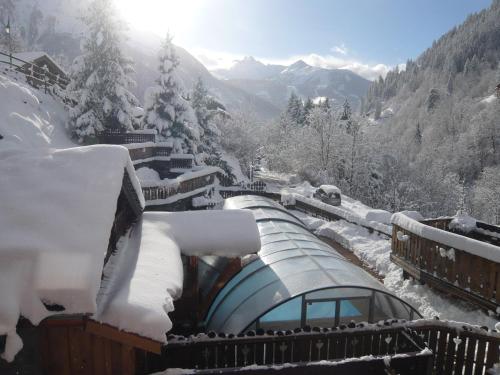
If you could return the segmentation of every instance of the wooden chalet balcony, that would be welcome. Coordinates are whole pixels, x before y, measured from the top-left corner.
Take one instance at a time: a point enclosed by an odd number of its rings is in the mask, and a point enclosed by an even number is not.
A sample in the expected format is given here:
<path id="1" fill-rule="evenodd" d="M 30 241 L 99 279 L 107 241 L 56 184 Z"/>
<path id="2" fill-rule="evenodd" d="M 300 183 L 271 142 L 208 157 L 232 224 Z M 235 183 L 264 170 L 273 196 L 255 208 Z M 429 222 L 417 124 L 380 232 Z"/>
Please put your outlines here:
<path id="1" fill-rule="evenodd" d="M 119 129 L 108 129 L 105 131 L 99 132 L 97 136 L 99 143 L 106 144 L 116 144 L 118 145 L 123 144 L 140 143 L 151 142 L 155 142 L 155 133 L 128 132 L 124 132 Z"/>
<path id="2" fill-rule="evenodd" d="M 214 170 L 208 173 L 191 178 L 187 176 L 177 183 L 173 180 L 172 184 L 166 185 L 154 186 L 146 187 L 142 187 L 143 194 L 146 201 L 163 200 L 167 199 L 177 194 L 183 194 L 196 191 L 197 190 L 214 184 L 216 178 L 221 172 Z"/>
<path id="3" fill-rule="evenodd" d="M 472 248 L 483 244 L 494 254 L 496 249 L 500 253 L 500 228 L 485 223 L 477 222 L 477 229 L 467 234 L 454 233 L 448 228 L 451 218 L 439 218 L 441 219 L 424 220 L 420 224 L 437 229 L 437 235 L 448 232 L 456 242 L 460 240 L 458 236 L 462 236 L 464 240 L 461 249 L 446 243 L 423 237 L 397 224 L 393 224 L 392 247 L 391 260 L 403 268 L 405 277 L 410 276 L 439 290 L 463 299 L 500 315 L 500 263 L 491 259 L 475 254 Z"/>

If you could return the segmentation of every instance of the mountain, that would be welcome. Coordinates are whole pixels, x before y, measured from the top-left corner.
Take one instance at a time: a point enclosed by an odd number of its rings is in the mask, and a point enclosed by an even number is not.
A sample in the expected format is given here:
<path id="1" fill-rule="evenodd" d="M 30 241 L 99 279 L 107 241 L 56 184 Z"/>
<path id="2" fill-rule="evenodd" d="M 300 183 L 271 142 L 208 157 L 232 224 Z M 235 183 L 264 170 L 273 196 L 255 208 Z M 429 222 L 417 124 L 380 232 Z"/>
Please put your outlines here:
<path id="1" fill-rule="evenodd" d="M 224 79 L 239 79 L 258 80 L 271 78 L 286 68 L 285 66 L 281 65 L 265 64 L 248 55 L 241 60 L 235 61 L 235 64 L 229 69 L 221 69 L 213 70 L 212 73 L 217 77 Z"/>
<path id="2" fill-rule="evenodd" d="M 17 0 L 15 4 L 15 8 L 12 20 L 16 33 L 21 40 L 21 47 L 25 50 L 42 50 L 50 54 L 63 68 L 68 69 L 72 61 L 80 52 L 80 42 L 85 29 L 80 17 L 90 0 L 45 0 L 41 2 L 34 0 Z M 178 72 L 186 94 L 191 90 L 195 81 L 201 77 L 209 91 L 226 106 L 229 111 L 242 110 L 252 112 L 259 120 L 267 120 L 275 117 L 280 114 L 280 109 L 268 101 L 239 88 L 225 81 L 216 78 L 194 57 L 181 47 L 177 47 L 180 63 Z M 136 87 L 131 91 L 142 101 L 145 89 L 153 84 L 158 75 L 157 68 L 157 55 L 162 39 L 151 33 L 140 32 L 131 28 L 127 33 L 126 53 L 134 59 Z"/>
<path id="3" fill-rule="evenodd" d="M 224 79 L 233 86 L 265 100 L 282 109 L 284 108 L 291 93 L 294 92 L 304 99 L 308 98 L 327 97 L 340 105 L 347 98 L 355 109 L 361 105 L 361 99 L 366 93 L 371 82 L 348 70 L 340 69 L 329 69 L 311 66 L 302 60 L 296 62 L 288 66 L 264 64 L 251 57 L 246 57 L 242 60 L 237 61 L 230 69 L 219 69 L 213 72 L 216 76 Z"/>
<path id="4" fill-rule="evenodd" d="M 407 202 L 409 206 L 420 207 L 429 214 L 453 214 L 459 209 L 486 221 L 500 223 L 500 206 L 498 182 L 500 171 L 500 94 L 496 95 L 496 86 L 500 84 L 500 30 L 498 21 L 500 17 L 500 0 L 494 0 L 489 8 L 470 16 L 460 25 L 452 29 L 437 40 L 415 60 L 408 60 L 405 70 L 393 69 L 386 77 L 373 83 L 367 93 L 363 112 L 371 117 L 370 138 L 376 139 L 379 145 L 377 152 L 384 158 L 386 180 L 395 182 L 391 194 L 399 202 Z"/>

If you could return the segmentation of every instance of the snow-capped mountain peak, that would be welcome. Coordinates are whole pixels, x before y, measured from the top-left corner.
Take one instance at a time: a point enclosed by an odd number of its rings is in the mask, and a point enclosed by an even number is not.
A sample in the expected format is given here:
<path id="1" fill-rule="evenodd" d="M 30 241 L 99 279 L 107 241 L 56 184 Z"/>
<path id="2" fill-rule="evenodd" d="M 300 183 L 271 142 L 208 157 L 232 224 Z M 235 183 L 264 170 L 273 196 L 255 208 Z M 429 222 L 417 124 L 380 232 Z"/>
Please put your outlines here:
<path id="1" fill-rule="evenodd" d="M 289 66 L 281 72 L 282 74 L 285 73 L 291 73 L 296 72 L 299 70 L 310 67 L 310 65 L 309 65 L 302 60 L 299 60 Z"/>

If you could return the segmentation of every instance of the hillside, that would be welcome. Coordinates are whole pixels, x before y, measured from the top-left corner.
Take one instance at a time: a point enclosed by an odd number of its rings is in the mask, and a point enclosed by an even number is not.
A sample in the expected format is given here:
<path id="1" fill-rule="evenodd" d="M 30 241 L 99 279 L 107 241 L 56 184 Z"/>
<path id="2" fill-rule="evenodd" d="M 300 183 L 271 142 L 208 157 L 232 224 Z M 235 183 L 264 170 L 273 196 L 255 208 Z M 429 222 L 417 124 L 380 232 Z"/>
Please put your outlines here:
<path id="1" fill-rule="evenodd" d="M 76 1 L 49 0 L 41 2 L 34 0 L 19 0 L 15 5 L 12 24 L 19 41 L 19 48 L 23 50 L 41 50 L 50 54 L 59 64 L 68 69 L 74 58 L 80 54 L 80 40 L 85 29 L 79 17 L 89 2 L 88 0 Z M 202 78 L 212 94 L 218 98 L 231 111 L 242 111 L 254 113 L 259 120 L 267 120 L 277 116 L 280 110 L 270 102 L 216 78 L 194 57 L 183 48 L 177 47 L 180 60 L 180 69 L 179 74 L 186 92 L 190 91 L 198 77 Z M 153 84 L 157 76 L 157 52 L 160 46 L 161 40 L 156 34 L 140 32 L 130 27 L 127 34 L 127 39 L 125 47 L 126 53 L 134 59 L 136 87 L 132 90 L 139 100 L 143 100 L 145 89 Z"/>
<path id="2" fill-rule="evenodd" d="M 311 66 L 300 60 L 288 66 L 265 64 L 251 57 L 246 57 L 242 60 L 238 60 L 230 69 L 219 69 L 212 72 L 218 77 L 225 79 L 233 86 L 270 102 L 281 109 L 285 107 L 289 96 L 293 92 L 304 99 L 320 97 L 327 97 L 340 104 L 347 98 L 355 109 L 359 108 L 362 98 L 367 92 L 370 82 L 358 75 L 348 70 L 340 69 L 328 69 Z"/>
<path id="3" fill-rule="evenodd" d="M 396 195 L 400 196 L 400 205 L 421 206 L 426 212 L 435 214 L 452 213 L 461 208 L 492 222 L 499 222 L 500 207 L 495 203 L 492 208 L 488 201 L 498 202 L 498 183 L 491 179 L 500 174 L 500 101 L 495 98 L 495 88 L 500 82 L 500 30 L 498 23 L 500 16 L 500 1 L 494 0 L 490 8 L 469 16 L 463 24 L 454 28 L 444 35 L 414 61 L 408 61 L 404 71 L 392 70 L 385 79 L 380 79 L 369 88 L 364 109 L 372 124 L 366 132 L 381 145 L 377 151 L 384 171 L 386 184 L 394 187 Z"/>

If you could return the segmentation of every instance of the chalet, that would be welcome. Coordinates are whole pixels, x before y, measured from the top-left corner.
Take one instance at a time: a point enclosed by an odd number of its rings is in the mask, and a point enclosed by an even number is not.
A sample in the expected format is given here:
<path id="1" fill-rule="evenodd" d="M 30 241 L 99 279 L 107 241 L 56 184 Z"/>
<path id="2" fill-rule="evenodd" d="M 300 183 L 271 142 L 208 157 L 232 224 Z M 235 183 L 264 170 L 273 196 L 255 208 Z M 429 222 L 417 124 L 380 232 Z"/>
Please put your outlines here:
<path id="1" fill-rule="evenodd" d="M 62 87 L 66 87 L 68 80 L 68 75 L 47 53 L 39 51 L 32 51 L 30 52 L 22 52 L 13 54 L 13 62 L 18 68 L 21 71 L 27 75 L 29 83 L 36 87 L 41 87 L 46 80 L 50 86 L 56 84 Z"/>

